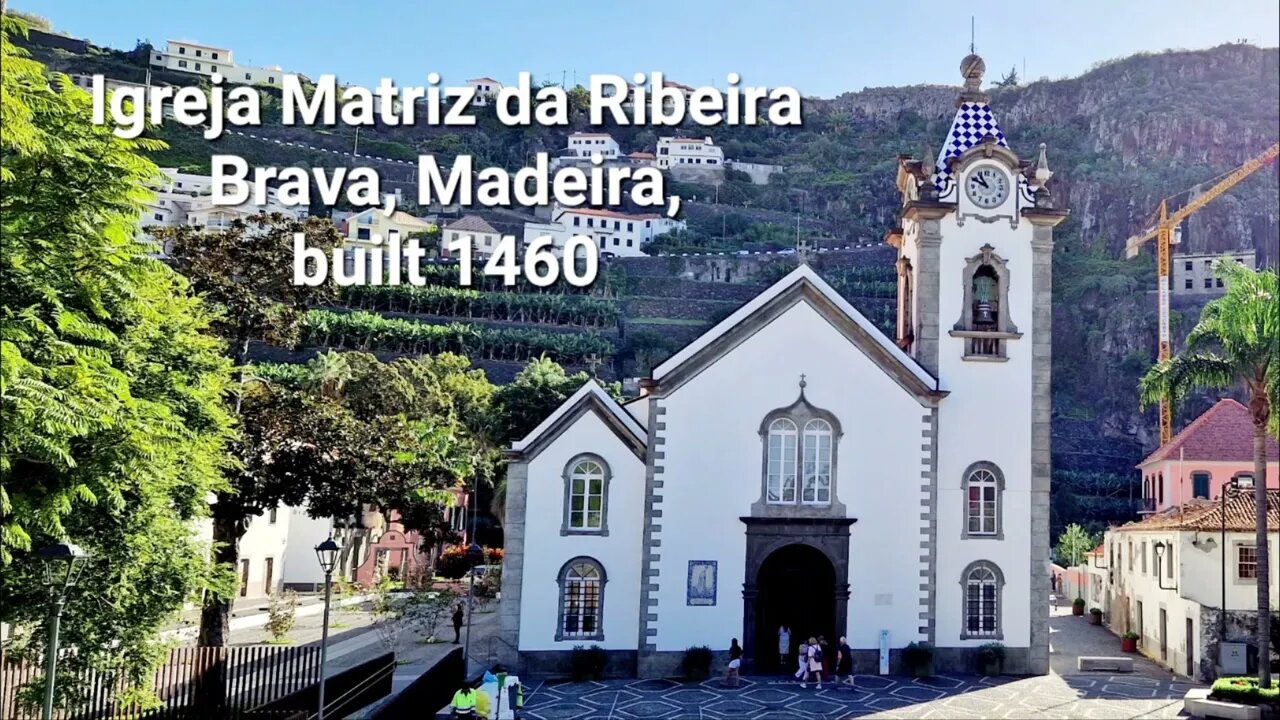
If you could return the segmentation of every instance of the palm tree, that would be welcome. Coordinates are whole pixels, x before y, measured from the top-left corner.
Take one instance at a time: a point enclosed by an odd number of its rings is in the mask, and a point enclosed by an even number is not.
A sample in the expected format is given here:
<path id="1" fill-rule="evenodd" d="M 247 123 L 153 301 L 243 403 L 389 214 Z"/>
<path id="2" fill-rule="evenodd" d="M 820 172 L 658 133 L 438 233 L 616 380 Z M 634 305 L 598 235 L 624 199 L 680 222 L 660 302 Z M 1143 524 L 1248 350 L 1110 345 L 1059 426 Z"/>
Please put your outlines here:
<path id="1" fill-rule="evenodd" d="M 1214 274 L 1226 281 L 1226 295 L 1207 303 L 1196 326 L 1189 333 L 1182 353 L 1153 367 L 1140 381 L 1141 400 L 1144 407 L 1165 398 L 1177 402 L 1193 388 L 1243 388 L 1247 396 L 1253 424 L 1254 487 L 1256 510 L 1257 583 L 1259 680 L 1262 687 L 1271 687 L 1270 647 L 1269 563 L 1267 517 L 1266 447 L 1268 433 L 1280 439 L 1280 412 L 1272 413 L 1272 405 L 1280 400 L 1280 293 L 1275 269 L 1253 270 L 1224 258 L 1214 262 Z"/>

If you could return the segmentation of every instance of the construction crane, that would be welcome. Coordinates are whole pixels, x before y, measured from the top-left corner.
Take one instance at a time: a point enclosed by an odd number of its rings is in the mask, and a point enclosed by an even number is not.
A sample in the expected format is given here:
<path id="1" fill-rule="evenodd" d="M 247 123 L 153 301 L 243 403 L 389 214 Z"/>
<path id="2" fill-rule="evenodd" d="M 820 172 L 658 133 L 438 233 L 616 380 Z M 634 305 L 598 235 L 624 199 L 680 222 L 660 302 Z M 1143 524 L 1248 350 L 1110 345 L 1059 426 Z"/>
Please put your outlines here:
<path id="1" fill-rule="evenodd" d="M 1154 238 L 1157 242 L 1157 257 L 1159 340 L 1158 361 L 1171 359 L 1170 316 L 1169 305 L 1170 285 L 1171 245 L 1180 242 L 1180 226 L 1182 221 L 1262 167 L 1275 160 L 1280 153 L 1280 142 L 1266 150 L 1225 175 L 1212 187 L 1170 215 L 1168 211 L 1168 197 L 1160 202 L 1154 226 L 1137 235 L 1130 237 L 1126 243 L 1126 256 L 1131 259 L 1137 255 L 1142 245 Z M 1160 434 L 1161 446 L 1172 440 L 1172 417 L 1170 403 L 1166 400 L 1161 400 L 1159 409 Z"/>

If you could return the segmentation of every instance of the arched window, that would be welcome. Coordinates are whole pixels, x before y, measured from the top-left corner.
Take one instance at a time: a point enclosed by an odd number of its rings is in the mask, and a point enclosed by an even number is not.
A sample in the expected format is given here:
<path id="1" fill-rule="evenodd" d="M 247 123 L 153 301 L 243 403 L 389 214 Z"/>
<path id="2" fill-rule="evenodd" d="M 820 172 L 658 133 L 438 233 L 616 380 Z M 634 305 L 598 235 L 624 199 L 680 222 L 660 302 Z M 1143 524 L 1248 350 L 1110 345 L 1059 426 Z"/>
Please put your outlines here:
<path id="1" fill-rule="evenodd" d="M 831 496 L 832 442 L 832 429 L 830 424 L 824 420 L 815 418 L 806 422 L 804 429 L 803 442 L 803 487 L 802 502 L 809 504 L 829 504 Z"/>
<path id="2" fill-rule="evenodd" d="M 768 425 L 767 454 L 767 474 L 768 502 L 773 503 L 796 503 L 796 471 L 797 429 L 795 423 L 787 418 L 777 418 Z"/>
<path id="3" fill-rule="evenodd" d="M 805 398 L 805 382 L 802 375 L 799 397 L 792 405 L 772 411 L 762 420 L 759 431 L 763 443 L 762 488 L 761 498 L 752 508 L 752 515 L 794 515 L 798 513 L 843 514 L 843 506 L 837 501 L 837 444 L 841 435 L 840 425 L 832 413 L 815 407 Z"/>
<path id="4" fill-rule="evenodd" d="M 900 280 L 899 289 L 898 346 L 909 352 L 914 341 L 914 324 L 912 313 L 914 300 L 913 295 L 913 270 L 910 260 L 906 258 L 900 258 L 897 264 L 897 269 Z"/>
<path id="5" fill-rule="evenodd" d="M 967 468 L 962 479 L 962 488 L 965 506 L 965 516 L 962 537 L 967 539 L 978 538 L 1002 539 L 1002 501 L 1004 485 L 1003 472 L 993 463 L 982 461 L 974 463 Z"/>
<path id="6" fill-rule="evenodd" d="M 574 458 L 566 465 L 565 474 L 564 513 L 561 535 L 594 534 L 607 535 L 607 501 L 610 469 L 603 459 L 596 455 L 586 454 Z"/>
<path id="7" fill-rule="evenodd" d="M 984 638 L 997 640 L 1002 638 L 1000 601 L 1004 580 L 1001 572 L 995 564 L 988 561 L 976 561 L 965 568 L 961 578 L 963 597 L 963 626 L 960 639 Z"/>
<path id="8" fill-rule="evenodd" d="M 998 290 L 998 277 L 992 265 L 982 265 L 974 274 L 971 287 L 971 293 L 973 329 L 991 331 L 997 328 L 1000 309 Z"/>
<path id="9" fill-rule="evenodd" d="M 560 590 L 559 615 L 556 640 L 603 640 L 603 601 L 606 578 L 603 566 L 593 558 L 583 556 L 572 559 L 562 567 L 558 579 Z"/>
<path id="10" fill-rule="evenodd" d="M 1162 473 L 1157 475 L 1158 501 L 1159 505 L 1163 505 L 1164 501 L 1164 484 L 1163 477 Z"/>
<path id="11" fill-rule="evenodd" d="M 966 259 L 963 274 L 964 301 L 961 307 L 961 317 L 950 332 L 953 337 L 963 338 L 966 344 L 964 358 L 989 360 L 1006 358 L 1005 343 L 1020 336 L 1008 313 L 1008 298 L 1010 276 L 1006 261 L 994 252 L 994 248 L 988 244 L 980 248 L 979 253 Z"/>

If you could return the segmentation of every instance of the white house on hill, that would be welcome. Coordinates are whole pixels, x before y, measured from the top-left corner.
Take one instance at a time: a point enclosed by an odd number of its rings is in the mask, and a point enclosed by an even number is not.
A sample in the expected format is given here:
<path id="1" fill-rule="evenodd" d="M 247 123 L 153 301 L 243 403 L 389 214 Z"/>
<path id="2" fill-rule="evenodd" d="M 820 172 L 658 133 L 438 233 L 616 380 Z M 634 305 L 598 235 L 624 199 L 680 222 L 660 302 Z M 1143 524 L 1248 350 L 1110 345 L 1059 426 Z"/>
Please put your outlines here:
<path id="1" fill-rule="evenodd" d="M 704 645 L 724 651 L 730 638 L 741 639 L 749 669 L 775 669 L 778 626 L 789 625 L 794 640 L 813 635 L 849 639 L 857 672 L 877 672 L 882 641 L 895 671 L 901 668 L 901 649 L 912 642 L 930 642 L 938 670 L 971 671 L 979 646 L 995 641 L 1006 646 L 1006 673 L 1048 673 L 1051 290 L 1052 229 L 1068 215 L 1049 202 L 1047 160 L 1023 164 L 1004 140 L 980 85 L 983 61 L 972 55 L 964 60 L 966 87 L 943 155 L 935 161 L 901 160 L 898 181 L 903 200 L 901 226 L 888 240 L 899 251 L 899 330 L 888 338 L 809 267 L 803 264 L 651 371 L 642 396 L 623 406 L 589 383 L 509 450 L 501 628 L 522 673 L 540 674 L 564 668 L 574 646 L 598 644 L 609 653 L 609 672 L 654 677 L 675 674 L 687 647 Z M 982 117 L 981 132 L 966 131 L 975 112 Z"/>
<path id="2" fill-rule="evenodd" d="M 188 73 L 210 77 L 216 73 L 221 74 L 226 82 L 241 84 L 281 86 L 284 71 L 279 66 L 257 67 L 235 64 L 231 49 L 204 45 L 186 41 L 169 40 L 166 49 L 153 48 L 149 64 L 172 71 Z"/>

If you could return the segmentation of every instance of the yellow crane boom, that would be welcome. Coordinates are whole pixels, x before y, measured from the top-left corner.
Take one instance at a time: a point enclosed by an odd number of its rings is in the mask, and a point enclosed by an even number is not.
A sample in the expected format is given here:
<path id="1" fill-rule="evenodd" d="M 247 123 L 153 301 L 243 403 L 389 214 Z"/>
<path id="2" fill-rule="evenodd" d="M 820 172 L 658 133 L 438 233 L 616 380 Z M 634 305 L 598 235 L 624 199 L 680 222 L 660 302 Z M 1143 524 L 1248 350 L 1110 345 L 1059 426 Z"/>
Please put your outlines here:
<path id="1" fill-rule="evenodd" d="M 1188 217 L 1262 167 L 1280 157 L 1280 143 L 1277 143 L 1224 176 L 1212 187 L 1170 215 L 1168 211 L 1167 199 L 1161 201 L 1155 226 L 1129 238 L 1126 243 L 1126 257 L 1131 258 L 1136 256 L 1141 246 L 1154 237 L 1157 241 L 1157 264 L 1159 316 L 1159 350 L 1158 359 L 1162 361 L 1171 358 L 1171 343 L 1169 321 L 1169 309 L 1171 246 L 1177 242 L 1174 238 L 1175 229 Z M 1160 404 L 1160 437 L 1162 445 L 1172 440 L 1172 417 L 1169 403 L 1162 400 Z"/>

